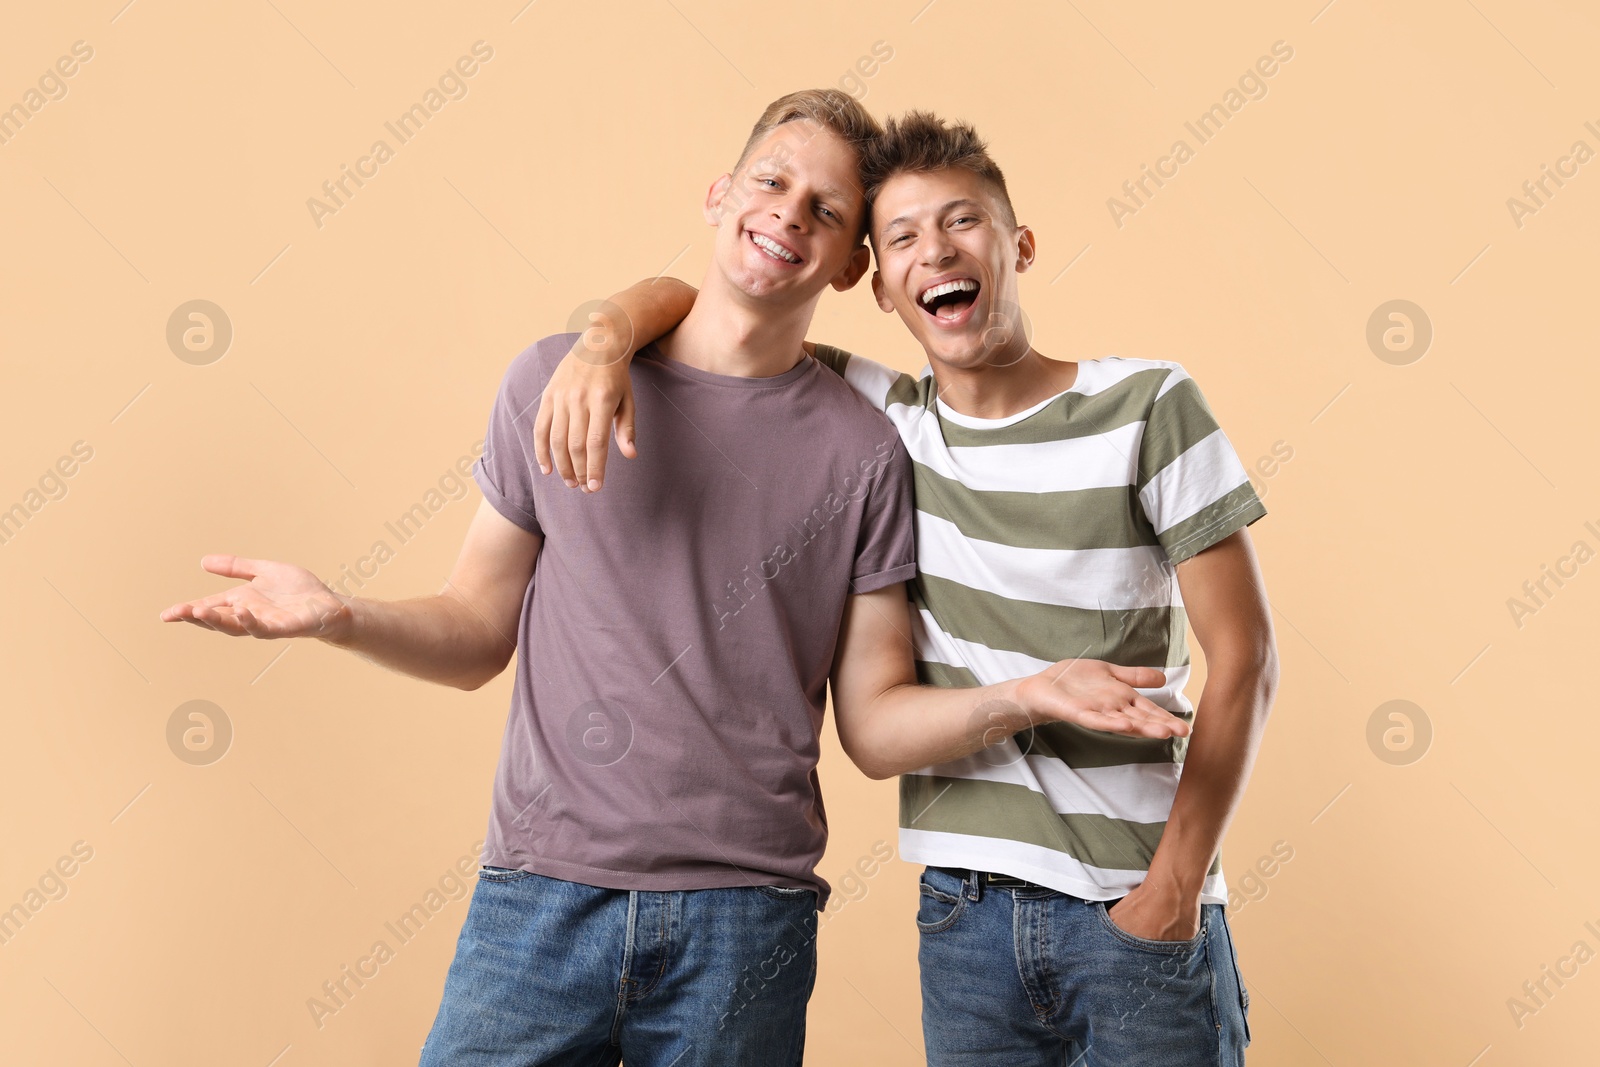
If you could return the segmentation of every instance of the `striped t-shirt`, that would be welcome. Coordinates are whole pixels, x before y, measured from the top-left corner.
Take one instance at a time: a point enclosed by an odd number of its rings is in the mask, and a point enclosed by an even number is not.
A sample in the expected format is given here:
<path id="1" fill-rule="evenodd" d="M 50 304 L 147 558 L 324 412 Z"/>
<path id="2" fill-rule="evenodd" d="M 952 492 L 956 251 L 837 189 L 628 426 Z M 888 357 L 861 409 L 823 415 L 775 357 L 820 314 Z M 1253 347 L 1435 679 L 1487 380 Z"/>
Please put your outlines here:
<path id="1" fill-rule="evenodd" d="M 1189 722 L 1194 713 L 1183 691 L 1191 673 L 1185 615 L 1174 566 L 1266 514 L 1245 470 L 1192 378 L 1175 362 L 1109 357 L 1080 363 L 1073 387 L 1024 411 L 997 420 L 966 416 L 943 404 L 927 367 L 918 378 L 820 344 L 814 354 L 887 414 L 900 432 L 914 465 L 918 575 L 910 586 L 919 681 L 942 686 L 988 685 L 1039 672 L 1060 659 L 1083 658 L 1164 669 L 1168 683 L 1143 695 Z M 1187 741 L 1132 738 L 1049 722 L 959 760 L 904 774 L 900 781 L 900 853 L 907 861 L 1004 873 L 1090 900 L 1122 897 L 1144 879 L 1173 803 Z M 1202 887 L 1202 902 L 1225 903 L 1227 892 L 1218 856 Z"/>

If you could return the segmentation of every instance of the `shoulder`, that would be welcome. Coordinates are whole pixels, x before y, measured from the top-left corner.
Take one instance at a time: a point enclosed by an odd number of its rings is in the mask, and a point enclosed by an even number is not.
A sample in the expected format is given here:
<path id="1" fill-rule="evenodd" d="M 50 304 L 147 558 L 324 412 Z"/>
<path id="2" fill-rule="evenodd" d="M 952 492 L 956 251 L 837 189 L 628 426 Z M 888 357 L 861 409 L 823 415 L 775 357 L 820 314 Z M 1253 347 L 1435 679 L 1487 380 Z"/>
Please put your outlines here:
<path id="1" fill-rule="evenodd" d="M 1158 388 L 1166 389 L 1178 382 L 1190 377 L 1184 366 L 1177 361 L 1113 356 L 1082 363 L 1082 367 L 1091 367 L 1110 384 L 1133 379 L 1143 379 L 1158 384 Z"/>
<path id="2" fill-rule="evenodd" d="M 822 368 L 812 376 L 811 386 L 820 400 L 820 410 L 824 412 L 829 424 L 828 433 L 844 450 L 853 453 L 863 450 L 888 454 L 898 444 L 899 434 L 894 424 L 884 412 L 880 404 L 858 386 L 839 374 Z M 868 360 L 858 360 L 874 367 L 882 367 Z"/>
<path id="3" fill-rule="evenodd" d="M 871 405 L 880 410 L 899 404 L 923 405 L 927 401 L 919 387 L 919 380 L 911 375 L 846 350 L 818 343 L 811 350 L 815 359 L 831 370 Z"/>
<path id="4" fill-rule="evenodd" d="M 563 333 L 549 336 L 539 339 L 512 358 L 502 374 L 502 391 L 525 393 L 530 389 L 535 392 L 541 391 L 558 363 L 568 352 L 580 336 L 576 333 Z"/>
<path id="5" fill-rule="evenodd" d="M 1078 391 L 1089 394 L 1115 392 L 1147 410 L 1170 397 L 1177 389 L 1179 397 L 1197 394 L 1198 389 L 1191 375 L 1179 361 L 1107 356 L 1096 360 L 1080 362 Z"/>

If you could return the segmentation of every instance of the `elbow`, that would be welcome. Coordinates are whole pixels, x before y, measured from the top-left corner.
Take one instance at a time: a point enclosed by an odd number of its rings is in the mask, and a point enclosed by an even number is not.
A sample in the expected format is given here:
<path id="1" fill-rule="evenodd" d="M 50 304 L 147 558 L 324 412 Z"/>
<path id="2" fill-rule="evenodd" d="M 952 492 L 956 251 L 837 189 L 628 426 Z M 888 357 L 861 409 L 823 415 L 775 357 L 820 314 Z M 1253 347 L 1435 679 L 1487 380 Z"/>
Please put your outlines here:
<path id="1" fill-rule="evenodd" d="M 1280 665 L 1275 643 L 1269 633 L 1256 640 L 1242 641 L 1208 655 L 1208 676 L 1228 690 L 1252 695 L 1247 703 L 1258 720 L 1264 722 L 1269 715 L 1279 687 Z"/>
<path id="2" fill-rule="evenodd" d="M 882 760 L 876 758 L 869 752 L 864 752 L 846 745 L 845 750 L 847 756 L 862 774 L 876 782 L 892 778 L 902 773 L 902 769 Z"/>
<path id="3" fill-rule="evenodd" d="M 1277 696 L 1280 679 L 1280 664 L 1275 642 L 1269 637 L 1252 658 L 1248 669 L 1255 682 L 1256 691 L 1259 695 L 1255 703 L 1257 719 L 1264 724 L 1269 717 Z"/>
<path id="4" fill-rule="evenodd" d="M 485 663 L 448 681 L 447 684 L 464 691 L 476 691 L 500 675 L 509 663 L 510 656 L 502 657 L 496 656 L 494 661 Z"/>

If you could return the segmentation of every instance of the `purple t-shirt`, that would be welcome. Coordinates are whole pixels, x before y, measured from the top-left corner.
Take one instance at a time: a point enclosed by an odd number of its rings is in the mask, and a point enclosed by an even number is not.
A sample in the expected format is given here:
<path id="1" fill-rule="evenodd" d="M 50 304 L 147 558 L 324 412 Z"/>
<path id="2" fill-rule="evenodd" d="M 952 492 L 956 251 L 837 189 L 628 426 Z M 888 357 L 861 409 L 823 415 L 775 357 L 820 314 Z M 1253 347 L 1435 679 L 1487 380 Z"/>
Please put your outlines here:
<path id="1" fill-rule="evenodd" d="M 503 377 L 473 477 L 498 513 L 544 540 L 521 614 L 514 691 L 493 792 L 483 863 L 609 888 L 664 891 L 766 884 L 817 889 L 823 907 L 830 887 L 815 871 L 826 844 L 826 821 L 816 768 L 827 684 L 847 597 L 905 581 L 915 574 L 911 466 L 894 426 L 839 377 L 808 356 L 785 374 L 764 378 L 725 377 L 664 359 L 652 344 L 631 364 L 639 456 L 630 460 L 613 451 L 602 492 L 587 495 L 537 471 L 531 430 L 542 388 L 578 335 L 547 337 L 519 355 Z"/>

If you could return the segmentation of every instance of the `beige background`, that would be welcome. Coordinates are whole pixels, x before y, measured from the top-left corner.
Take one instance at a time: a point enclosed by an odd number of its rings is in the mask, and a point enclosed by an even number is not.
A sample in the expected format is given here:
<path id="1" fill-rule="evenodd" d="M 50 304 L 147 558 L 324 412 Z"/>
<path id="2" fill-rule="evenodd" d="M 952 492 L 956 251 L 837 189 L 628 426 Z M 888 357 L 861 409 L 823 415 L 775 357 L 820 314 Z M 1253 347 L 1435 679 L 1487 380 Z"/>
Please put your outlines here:
<path id="1" fill-rule="evenodd" d="M 1233 881 L 1281 841 L 1294 852 L 1235 914 L 1258 1065 L 1530 1065 L 1589 1061 L 1597 1006 L 1600 938 L 1600 872 L 1589 844 L 1595 800 L 1587 676 L 1600 583 L 1583 565 L 1518 625 L 1506 601 L 1600 531 L 1595 454 L 1592 290 L 1600 163 L 1590 162 L 1518 225 L 1506 201 L 1600 127 L 1595 11 L 1581 4 L 1496 0 L 1139 6 L 825 2 L 772 7 L 705 0 L 367 5 L 108 1 L 8 6 L 0 39 L 0 107 L 17 102 L 81 39 L 94 53 L 0 150 L 4 222 L 0 506 L 42 504 L 0 549 L 6 744 L 0 757 L 0 908 L 22 902 L 76 842 L 93 854 L 0 950 L 0 1057 L 10 1064 L 411 1064 L 434 1015 L 466 902 L 450 901 L 336 1014 L 314 1023 L 306 1001 L 357 959 L 481 837 L 511 677 L 466 694 L 393 675 L 317 644 L 269 645 L 157 622 L 162 606 L 224 587 L 196 565 L 208 550 L 293 560 L 329 577 L 356 563 L 479 439 L 505 363 L 586 301 L 662 269 L 698 281 L 711 245 L 697 206 L 767 100 L 798 87 L 837 84 L 881 41 L 893 58 L 846 82 L 879 116 L 916 105 L 974 121 L 991 142 L 1041 253 L 1022 290 L 1042 352 L 1180 359 L 1199 380 L 1245 462 L 1293 450 L 1261 480 L 1271 515 L 1254 528 L 1278 620 L 1284 683 L 1253 782 L 1224 852 Z M 809 1049 L 814 1063 L 920 1063 L 913 867 L 896 861 L 871 876 L 825 927 Z M 834 879 L 894 832 L 894 787 L 856 774 L 830 738 L 823 772 L 835 834 L 822 870 Z M 476 504 L 476 488 L 438 509 L 361 591 L 394 599 L 437 590 Z M 916 370 L 920 354 L 861 291 L 824 299 L 813 335 Z M 207 366 L 180 361 L 165 339 L 169 316 L 196 298 L 218 304 L 234 329 L 227 353 Z M 1368 348 L 1368 317 L 1395 298 L 1423 308 L 1435 335 L 1422 359 L 1396 366 Z M 192 766 L 168 747 L 168 719 L 196 698 L 220 706 L 234 732 L 224 759 Z M 494 54 L 408 144 L 383 130 L 480 39 Z M 1295 52 L 1208 144 L 1184 130 L 1280 39 Z M 305 202 L 381 137 L 396 154 L 319 228 Z M 1106 202 L 1181 137 L 1195 155 L 1119 228 Z M 1409 752 L 1368 745 L 1374 709 L 1396 698 L 1417 704 Z M 1548 965 L 1574 974 L 1533 1012 L 1507 1006 Z M 80 440 L 93 456 L 58 484 L 45 475 Z"/>

